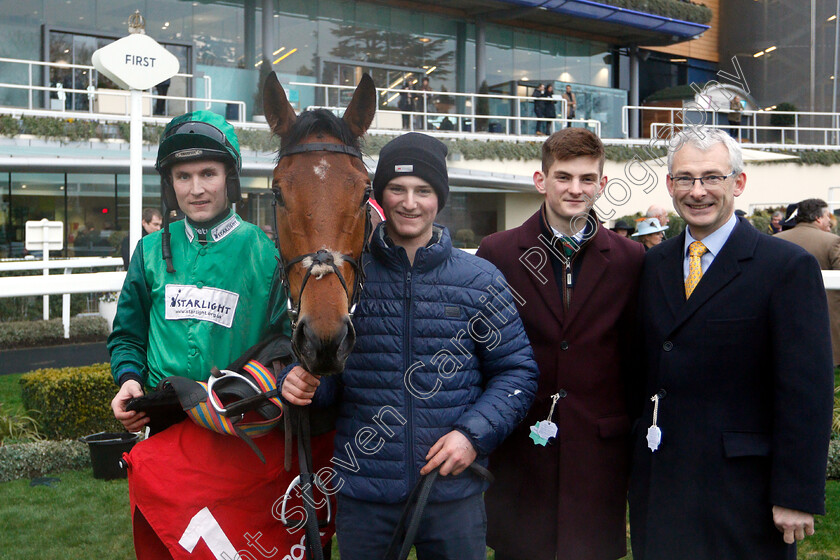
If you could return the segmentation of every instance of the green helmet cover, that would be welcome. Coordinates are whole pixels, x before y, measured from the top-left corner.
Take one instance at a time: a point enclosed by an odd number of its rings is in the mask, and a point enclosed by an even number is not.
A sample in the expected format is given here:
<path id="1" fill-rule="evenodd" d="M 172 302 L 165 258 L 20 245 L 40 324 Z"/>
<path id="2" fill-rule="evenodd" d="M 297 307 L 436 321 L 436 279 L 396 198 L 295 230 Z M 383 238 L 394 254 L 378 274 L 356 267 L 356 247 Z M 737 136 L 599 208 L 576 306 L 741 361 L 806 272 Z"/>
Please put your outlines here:
<path id="1" fill-rule="evenodd" d="M 223 117 L 210 111 L 202 110 L 182 115 L 171 120 L 164 129 L 159 146 L 155 168 L 162 174 L 174 164 L 199 159 L 222 159 L 231 161 L 237 176 L 241 169 L 241 159 L 239 142 L 234 129 Z"/>

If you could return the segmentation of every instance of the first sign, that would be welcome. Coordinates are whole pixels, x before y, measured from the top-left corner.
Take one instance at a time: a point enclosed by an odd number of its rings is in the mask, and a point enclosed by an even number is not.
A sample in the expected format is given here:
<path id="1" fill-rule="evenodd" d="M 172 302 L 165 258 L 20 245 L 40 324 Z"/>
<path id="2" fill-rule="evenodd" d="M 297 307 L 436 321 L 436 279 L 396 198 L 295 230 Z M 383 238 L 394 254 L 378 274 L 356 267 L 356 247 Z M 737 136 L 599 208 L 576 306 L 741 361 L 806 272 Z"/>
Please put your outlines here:
<path id="1" fill-rule="evenodd" d="M 180 64 L 177 58 L 152 38 L 145 34 L 134 33 L 116 41 L 94 52 L 92 58 L 93 65 L 101 73 L 125 89 L 147 90 L 168 79 L 178 73 Z"/>

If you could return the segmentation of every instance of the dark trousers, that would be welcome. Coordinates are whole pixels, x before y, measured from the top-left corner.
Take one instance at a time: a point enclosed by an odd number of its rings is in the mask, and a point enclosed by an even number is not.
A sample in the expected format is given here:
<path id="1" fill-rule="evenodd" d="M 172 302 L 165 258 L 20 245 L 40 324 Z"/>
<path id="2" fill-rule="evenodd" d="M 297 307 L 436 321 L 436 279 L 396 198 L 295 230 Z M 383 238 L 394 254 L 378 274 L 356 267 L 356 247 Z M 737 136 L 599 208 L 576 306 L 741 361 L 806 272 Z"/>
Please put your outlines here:
<path id="1" fill-rule="evenodd" d="M 487 523 L 483 497 L 480 493 L 461 500 L 426 505 L 414 543 L 418 560 L 484 560 L 486 556 L 486 529 Z M 336 521 L 336 530 L 341 560 L 381 560 L 387 550 L 403 510 L 404 504 L 383 504 L 356 500 L 339 494 Z"/>

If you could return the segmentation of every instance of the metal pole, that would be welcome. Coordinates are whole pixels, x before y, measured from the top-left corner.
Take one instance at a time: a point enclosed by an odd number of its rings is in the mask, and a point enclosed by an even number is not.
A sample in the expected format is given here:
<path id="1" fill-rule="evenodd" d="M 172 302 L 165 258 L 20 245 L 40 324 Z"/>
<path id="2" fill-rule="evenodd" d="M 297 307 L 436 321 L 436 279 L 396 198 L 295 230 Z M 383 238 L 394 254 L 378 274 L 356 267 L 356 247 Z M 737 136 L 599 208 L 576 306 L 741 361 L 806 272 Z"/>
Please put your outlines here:
<path id="1" fill-rule="evenodd" d="M 131 88 L 130 93 L 130 193 L 129 202 L 130 206 L 129 219 L 129 254 L 132 254 L 141 237 L 142 190 L 142 91 Z"/>
<path id="2" fill-rule="evenodd" d="M 835 34 L 834 57 L 833 73 L 832 96 L 832 122 L 834 130 L 832 132 L 832 144 L 837 144 L 837 130 L 838 126 L 837 117 L 837 92 L 838 70 L 838 51 L 840 36 L 840 0 L 837 1 L 835 16 Z"/>
<path id="3" fill-rule="evenodd" d="M 262 18 L 261 22 L 262 34 L 262 48 L 263 64 L 271 64 L 274 48 L 274 24 L 273 20 L 274 6 L 273 0 L 262 0 Z M 272 68 L 271 66 L 266 70 L 270 71 Z"/>
<path id="4" fill-rule="evenodd" d="M 43 265 L 44 266 L 43 273 L 44 276 L 49 276 L 49 270 L 48 266 L 49 256 L 49 233 L 48 222 L 45 218 L 42 222 L 43 225 L 42 230 L 42 245 L 43 249 L 42 253 Z M 49 295 L 43 295 L 43 320 L 45 321 L 49 320 Z"/>
<path id="5" fill-rule="evenodd" d="M 816 64 L 815 50 L 816 36 L 816 0 L 811 0 L 810 27 L 810 107 L 809 111 L 816 111 L 815 100 L 815 86 Z"/>
<path id="6" fill-rule="evenodd" d="M 64 331 L 64 338 L 69 340 L 70 336 L 70 294 L 62 294 L 62 320 Z M 72 270 L 71 268 L 65 268 L 64 274 L 71 274 Z"/>
<path id="7" fill-rule="evenodd" d="M 475 52 L 476 76 L 475 90 L 478 92 L 486 78 L 486 23 L 483 19 L 478 19 L 475 24 L 476 32 Z"/>
<path id="8" fill-rule="evenodd" d="M 630 106 L 635 107 L 639 106 L 639 55 L 637 46 L 633 46 L 629 49 L 630 81 L 629 102 Z M 630 110 L 629 117 L 629 136 L 632 138 L 639 138 L 639 110 L 635 108 Z"/>

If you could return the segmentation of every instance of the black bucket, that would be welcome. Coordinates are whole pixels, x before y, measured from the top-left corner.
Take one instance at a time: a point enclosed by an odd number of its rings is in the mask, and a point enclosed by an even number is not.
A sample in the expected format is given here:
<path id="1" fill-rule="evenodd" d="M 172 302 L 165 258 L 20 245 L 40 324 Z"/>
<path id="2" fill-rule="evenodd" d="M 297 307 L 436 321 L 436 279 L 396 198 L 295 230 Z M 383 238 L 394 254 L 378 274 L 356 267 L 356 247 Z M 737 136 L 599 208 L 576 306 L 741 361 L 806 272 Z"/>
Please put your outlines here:
<path id="1" fill-rule="evenodd" d="M 90 452 L 94 478 L 107 480 L 127 477 L 127 472 L 121 464 L 121 459 L 124 452 L 129 452 L 139 439 L 139 434 L 129 433 L 110 433 L 103 432 L 79 438 L 81 441 L 88 444 Z"/>

